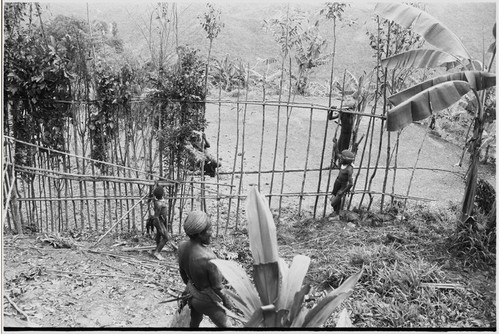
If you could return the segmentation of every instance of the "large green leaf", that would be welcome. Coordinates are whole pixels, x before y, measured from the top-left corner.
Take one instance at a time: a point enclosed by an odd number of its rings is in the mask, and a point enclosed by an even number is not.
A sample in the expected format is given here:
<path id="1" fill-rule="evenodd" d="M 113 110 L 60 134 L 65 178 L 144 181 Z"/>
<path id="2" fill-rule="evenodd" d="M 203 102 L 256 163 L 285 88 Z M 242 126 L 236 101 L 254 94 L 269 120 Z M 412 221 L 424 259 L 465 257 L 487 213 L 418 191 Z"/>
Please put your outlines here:
<path id="1" fill-rule="evenodd" d="M 413 86 L 407 89 L 388 97 L 388 100 L 395 106 L 407 100 L 413 96 L 431 87 L 444 82 L 457 80 L 469 82 L 471 88 L 477 91 L 492 87 L 496 85 L 496 74 L 483 71 L 463 71 L 439 76 Z"/>
<path id="2" fill-rule="evenodd" d="M 387 113 L 387 131 L 396 131 L 401 129 L 415 121 L 419 121 L 428 117 L 434 112 L 439 111 L 452 105 L 471 90 L 471 86 L 466 81 L 448 81 L 429 88 L 421 92 L 402 103 L 398 105 Z"/>
<path id="3" fill-rule="evenodd" d="M 277 300 L 280 289 L 280 278 L 278 262 L 269 263 L 254 265 L 253 268 L 253 275 L 255 286 L 259 294 L 262 305 L 267 305 L 274 304 Z"/>
<path id="4" fill-rule="evenodd" d="M 250 319 L 253 314 L 255 311 L 254 309 L 249 307 L 242 299 L 239 295 L 234 292 L 230 290 L 226 290 L 225 293 L 229 296 L 235 307 L 237 309 L 241 311 L 246 319 Z"/>
<path id="5" fill-rule="evenodd" d="M 252 315 L 249 320 L 244 326 L 249 328 L 260 327 L 263 323 L 264 319 L 264 315 L 262 309 L 260 308 L 258 308 Z"/>
<path id="6" fill-rule="evenodd" d="M 306 295 L 310 292 L 310 286 L 311 285 L 307 284 L 303 286 L 301 290 L 296 293 L 294 297 L 292 306 L 288 315 L 288 318 L 291 323 L 295 322 L 297 317 L 299 317 L 301 311 L 306 309 L 303 305 L 304 300 Z M 305 318 L 305 313 L 303 318 L 302 316 L 302 322 Z"/>
<path id="7" fill-rule="evenodd" d="M 459 38 L 443 24 L 426 12 L 414 7 L 400 3 L 390 2 L 385 3 L 377 3 L 375 7 L 375 13 L 389 20 L 393 21 L 406 28 L 411 28 L 425 39 L 428 43 L 441 50 L 453 55 L 466 59 L 471 59 L 471 57 Z"/>
<path id="8" fill-rule="evenodd" d="M 339 317 L 336 323 L 336 328 L 345 328 L 354 327 L 349 317 L 348 311 L 345 307 L 340 313 Z"/>
<path id="9" fill-rule="evenodd" d="M 337 306 L 349 296 L 352 292 L 354 287 L 359 280 L 363 272 L 363 269 L 357 273 L 353 275 L 349 278 L 339 287 L 331 292 L 325 297 L 313 308 L 308 312 L 301 327 L 318 327 L 323 326 L 327 319 L 333 312 Z"/>
<path id="10" fill-rule="evenodd" d="M 223 260 L 219 259 L 214 259 L 210 261 L 214 263 L 221 272 L 223 276 L 234 289 L 248 309 L 253 311 L 260 308 L 262 304 L 261 303 L 257 291 L 253 285 L 250 281 L 244 269 L 236 263 L 232 261 Z"/>
<path id="11" fill-rule="evenodd" d="M 308 309 L 304 307 L 300 309 L 298 313 L 294 318 L 290 327 L 303 327 L 304 322 L 307 314 L 308 313 Z"/>
<path id="12" fill-rule="evenodd" d="M 273 217 L 266 200 L 259 192 L 255 186 L 250 191 L 247 198 L 246 213 L 248 225 L 248 230 L 250 247 L 254 260 L 254 264 L 277 263 L 279 258 L 277 241 L 276 228 Z"/>
<path id="13" fill-rule="evenodd" d="M 283 279 L 277 305 L 278 310 L 282 309 L 291 310 L 294 299 L 295 294 L 300 291 L 303 283 L 304 277 L 306 276 L 310 263 L 310 259 L 308 256 L 300 255 L 296 255 L 293 259 L 292 263 L 289 269 Z"/>
<path id="14" fill-rule="evenodd" d="M 391 68 L 407 68 L 411 67 L 418 68 L 430 68 L 442 66 L 445 66 L 450 63 L 454 63 L 457 59 L 448 53 L 437 50 L 429 49 L 418 49 L 405 52 L 386 58 L 381 61 L 382 66 L 385 66 Z"/>

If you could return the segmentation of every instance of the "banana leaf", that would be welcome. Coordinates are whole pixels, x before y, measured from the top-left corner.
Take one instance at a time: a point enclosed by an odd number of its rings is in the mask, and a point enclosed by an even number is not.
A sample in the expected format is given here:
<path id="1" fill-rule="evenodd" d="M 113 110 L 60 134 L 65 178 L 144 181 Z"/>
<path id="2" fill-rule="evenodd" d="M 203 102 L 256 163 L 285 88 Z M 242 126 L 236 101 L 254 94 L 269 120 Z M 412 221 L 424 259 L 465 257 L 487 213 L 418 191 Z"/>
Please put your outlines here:
<path id="1" fill-rule="evenodd" d="M 483 71 L 463 71 L 439 76 L 413 86 L 407 89 L 388 97 L 388 100 L 395 106 L 409 99 L 419 93 L 431 87 L 444 82 L 458 80 L 467 82 L 470 84 L 471 88 L 477 91 L 492 87 L 496 85 L 496 74 Z"/>
<path id="2" fill-rule="evenodd" d="M 471 86 L 466 81 L 448 81 L 431 87 L 421 92 L 402 103 L 398 105 L 387 113 L 387 131 L 397 131 L 412 123 L 429 117 L 433 112 L 437 112 L 450 106 L 459 100 L 462 96 L 466 94 L 471 90 Z"/>
<path id="3" fill-rule="evenodd" d="M 359 272 L 353 275 L 349 278 L 339 287 L 331 292 L 325 297 L 313 308 L 306 314 L 302 327 L 318 327 L 323 326 L 327 319 L 332 314 L 336 307 L 342 303 L 352 292 L 354 287 L 359 280 L 364 270 L 360 270 Z"/>
<path id="4" fill-rule="evenodd" d="M 300 255 L 296 255 L 293 259 L 292 263 L 290 266 L 289 270 L 287 270 L 282 282 L 281 289 L 278 301 L 276 305 L 278 310 L 282 309 L 291 310 L 292 306 L 294 302 L 294 297 L 296 293 L 300 291 L 305 277 L 307 273 L 310 263 L 310 259 L 308 256 Z"/>
<path id="5" fill-rule="evenodd" d="M 494 41 L 488 48 L 487 52 L 490 53 L 494 53 L 492 54 L 496 53 L 496 41 Z"/>
<path id="6" fill-rule="evenodd" d="M 416 68 L 431 68 L 435 67 L 446 66 L 451 63 L 455 64 L 456 57 L 442 51 L 430 49 L 417 49 L 408 51 L 386 58 L 381 61 L 382 66 L 390 68 L 407 68 L 411 67 Z"/>
<path id="7" fill-rule="evenodd" d="M 375 7 L 375 13 L 406 28 L 412 28 L 415 32 L 419 34 L 430 44 L 440 50 L 448 53 L 452 55 L 466 59 L 471 59 L 471 57 L 459 38 L 449 29 L 446 26 L 424 11 L 414 7 L 400 3 L 394 3 L 377 3 Z"/>
<path id="8" fill-rule="evenodd" d="M 241 301 L 245 304 L 247 309 L 252 310 L 260 309 L 261 305 L 257 291 L 253 285 L 250 281 L 244 269 L 236 263 L 232 261 L 223 260 L 219 259 L 214 259 L 210 261 L 215 264 L 220 271 L 223 276 L 234 289 L 239 296 L 241 297 Z"/>

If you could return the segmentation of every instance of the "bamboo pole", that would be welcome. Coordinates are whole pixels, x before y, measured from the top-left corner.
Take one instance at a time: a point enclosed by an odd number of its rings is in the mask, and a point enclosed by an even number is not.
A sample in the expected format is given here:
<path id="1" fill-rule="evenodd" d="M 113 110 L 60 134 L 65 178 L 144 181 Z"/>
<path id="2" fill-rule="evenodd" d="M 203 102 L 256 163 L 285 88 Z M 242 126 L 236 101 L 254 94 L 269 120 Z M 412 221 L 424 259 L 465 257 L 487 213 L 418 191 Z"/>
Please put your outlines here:
<path id="1" fill-rule="evenodd" d="M 50 215 L 51 219 L 51 231 L 54 232 L 54 225 L 55 219 L 54 215 L 52 202 L 49 202 Z M 52 189 L 50 180 L 47 176 L 48 190 L 49 197 L 52 197 Z M 48 153 L 47 153 L 44 160 L 47 166 L 47 169 L 50 169 L 48 158 Z"/>
<path id="2" fill-rule="evenodd" d="M 326 146 L 326 142 L 328 134 L 328 113 L 326 113 L 324 132 L 323 138 L 322 149 L 321 157 L 320 162 L 320 168 L 318 180 L 317 191 L 319 193 L 321 189 L 322 175 L 323 170 L 324 158 Z M 317 218 L 316 217 L 318 206 L 319 197 L 316 197 L 313 212 L 313 218 Z"/>
<path id="3" fill-rule="evenodd" d="M 6 198 L 4 203 L 4 209 L 2 213 L 2 221 L 5 225 L 5 221 L 7 213 L 7 208 L 9 207 L 12 194 L 16 181 L 14 167 L 11 167 L 11 175 L 10 180 L 6 174 L 4 178 L 7 182 L 5 184 L 8 188 L 7 194 L 5 198 Z"/>
<path id="4" fill-rule="evenodd" d="M 221 202 L 219 198 L 220 190 L 220 172 L 218 167 L 216 170 L 217 196 L 218 198 L 216 202 L 217 203 L 216 207 L 217 221 L 216 219 L 217 224 L 216 229 L 216 236 L 220 235 L 219 234 L 219 228 L 221 223 L 220 210 L 220 206 Z M 217 131 L 217 135 L 216 144 L 217 142 L 216 154 L 217 164 L 220 160 L 220 144 L 221 122 L 221 102 L 218 105 L 218 116 Z M 219 85 L 219 100 L 221 99 L 222 91 L 222 85 Z M 182 216 L 182 210 L 180 214 Z M 222 68 L 221 73 L 222 75 Z"/>
<path id="5" fill-rule="evenodd" d="M 67 201 L 64 203 L 65 207 L 65 214 L 66 230 L 70 229 L 69 228 L 69 205 Z M 69 189 L 68 185 L 69 181 L 68 179 L 64 179 L 64 196 L 65 198 L 69 198 Z M 67 169 L 67 158 L 65 155 L 63 158 L 63 170 L 66 171 Z M 69 147 L 67 147 L 67 150 L 69 150 Z"/>
<path id="6" fill-rule="evenodd" d="M 364 141 L 363 149 L 361 154 L 361 158 L 359 162 L 359 167 L 357 167 L 357 171 L 356 175 L 354 179 L 353 185 L 351 189 L 355 189 L 358 179 L 363 168 L 362 165 L 363 165 L 366 149 L 367 143 L 368 145 L 368 140 Z M 374 119 L 370 117 L 367 128 L 366 133 L 367 139 L 370 133 L 371 125 Z M 349 200 L 348 208 L 349 208 L 352 202 L 353 197 L 352 195 L 352 191 L 350 192 L 351 194 Z M 363 169 L 365 169 L 369 170 L 370 166 L 368 164 L 368 166 Z"/>
<path id="7" fill-rule="evenodd" d="M 396 180 L 396 176 L 398 168 L 398 153 L 399 149 L 400 137 L 401 131 L 398 131 L 397 135 L 395 151 L 395 158 L 393 172 L 393 178 L 392 189 L 391 194 L 392 192 L 391 199 L 391 206 L 395 205 L 394 204 L 394 197 Z"/>
<path id="8" fill-rule="evenodd" d="M 236 108 L 237 117 L 236 126 L 236 138 L 235 149 L 231 179 L 231 185 L 234 185 L 234 178 L 237 161 L 238 153 L 239 142 L 240 122 L 240 114 L 239 101 L 240 89 L 238 86 L 238 94 Z M 232 200 L 230 198 L 228 206 L 228 214 L 225 227 L 224 234 L 226 234 L 230 220 L 231 208 L 232 204 Z M 232 195 L 233 188 L 231 186 L 230 191 L 230 195 Z"/>
<path id="9" fill-rule="evenodd" d="M 243 185 L 244 171 L 245 149 L 245 143 L 246 125 L 247 107 L 246 103 L 244 107 L 243 119 L 242 140 L 241 149 L 240 180 L 239 179 L 238 193 L 241 194 L 242 189 Z M 240 215 L 238 214 L 240 211 L 240 196 L 237 200 L 236 215 L 235 230 L 239 229 L 238 228 L 239 219 Z M 250 66 L 248 62 L 247 67 L 247 83 L 249 80 Z M 249 89 L 249 85 L 247 85 L 246 90 L 246 94 L 245 99 L 249 98 L 248 97 Z"/>
<path id="10" fill-rule="evenodd" d="M 99 229 L 98 212 L 98 208 L 97 201 L 95 200 L 93 201 L 94 207 L 94 221 L 95 231 L 98 231 Z M 96 196 L 97 196 L 97 186 L 95 178 L 93 181 L 92 179 L 92 187 L 93 195 Z M 95 175 L 95 168 L 94 164 L 91 164 L 91 166 L 92 174 Z M 89 216 L 88 218 L 89 222 L 89 227 L 91 224 L 91 217 Z M 82 221 L 82 226 L 86 226 L 83 223 Z"/>
<path id="11" fill-rule="evenodd" d="M 330 165 L 328 169 L 328 176 L 327 181 L 326 192 L 329 192 L 331 180 L 332 170 L 334 164 L 337 160 L 336 153 L 337 148 L 333 144 L 332 147 Z M 344 70 L 342 86 L 342 90 L 341 101 L 340 110 L 342 110 L 344 99 L 345 83 L 347 70 Z M 328 196 L 325 196 L 324 200 L 323 209 L 323 216 L 327 215 L 326 214 L 327 204 L 328 200 Z M 337 141 L 337 136 L 339 127 L 339 123 L 337 121 L 337 127 L 336 125 L 333 139 Z M 331 90 L 330 93 L 331 95 Z"/>
<path id="12" fill-rule="evenodd" d="M 286 169 L 287 151 L 288 141 L 289 125 L 289 121 L 291 116 L 292 108 L 287 106 L 286 111 L 285 135 L 285 137 L 283 152 L 283 170 L 285 171 Z M 289 87 L 288 102 L 289 104 L 292 93 L 292 78 L 290 74 L 289 81 Z M 281 173 L 281 183 L 280 192 L 283 193 L 284 186 L 285 180 L 285 172 Z M 282 201 L 282 197 L 280 197 L 279 200 L 278 213 L 278 217 L 281 216 Z M 289 73 L 292 74 L 292 62 L 290 56 L 289 61 Z M 299 83 L 301 78 L 301 73 L 299 73 L 298 80 Z M 292 95 L 295 96 L 295 93 Z"/>
<path id="13" fill-rule="evenodd" d="M 157 177 L 157 175 L 151 172 L 147 172 L 133 168 L 124 166 L 120 166 L 112 163 L 97 160 L 85 157 L 84 155 L 80 156 L 66 152 L 50 149 L 51 148 L 42 147 L 38 145 L 22 141 L 8 136 L 3 136 L 7 138 L 15 141 L 15 142 L 30 146 L 32 147 L 41 148 L 45 151 L 69 156 L 82 159 L 82 161 L 97 163 L 104 165 L 126 169 L 152 177 Z M 165 182 L 169 182 L 173 183 L 177 182 L 174 180 L 170 180 L 163 178 Z M 151 153 L 151 162 L 153 156 Z"/>
<path id="14" fill-rule="evenodd" d="M 376 162 L 376 168 L 375 168 L 369 183 L 369 189 L 371 189 L 372 182 L 377 172 L 377 167 L 380 160 L 382 149 L 382 145 L 384 129 L 384 120 L 382 119 L 380 128 L 379 145 Z M 387 104 L 387 85 L 384 85 L 383 90 L 383 98 L 382 115 L 386 116 Z M 387 39 L 386 58 L 389 57 L 390 42 L 391 32 L 391 27 L 392 23 L 388 23 Z M 387 84 L 388 78 L 388 71 L 387 67 L 384 69 L 383 82 Z M 385 192 L 385 185 L 386 187 L 388 169 L 385 169 L 385 174 L 383 184 L 383 192 Z M 390 152 L 390 144 L 389 140 L 390 138 L 390 134 L 388 131 L 388 143 L 387 141 L 388 152 Z M 382 211 L 384 199 L 384 195 L 381 198 L 381 211 Z M 372 202 L 371 200 L 367 210 L 371 210 L 370 209 Z M 390 164 L 386 163 L 386 167 Z M 388 159 L 389 157 L 385 158 Z"/>
<path id="15" fill-rule="evenodd" d="M 265 130 L 266 108 L 265 99 L 266 95 L 265 88 L 266 76 L 266 72 L 264 72 L 262 87 L 263 95 L 262 114 L 262 115 L 261 138 L 259 156 L 258 171 L 259 171 L 258 176 L 258 190 L 261 191 L 261 175 L 263 156 L 264 138 Z"/>
<path id="16" fill-rule="evenodd" d="M 121 217 L 104 233 L 91 247 L 92 248 L 96 246 L 105 236 L 111 232 L 114 227 L 124 218 L 126 217 L 126 216 L 133 208 L 141 203 L 142 203 L 142 201 L 148 197 L 148 195 L 144 195 L 146 196 L 143 196 L 141 200 L 140 200 L 128 211 Z"/>
<path id="17" fill-rule="evenodd" d="M 284 73 L 285 59 L 288 54 L 288 42 L 289 26 L 288 24 L 290 7 L 288 3 L 287 8 L 286 20 L 287 20 L 285 39 L 285 44 L 286 46 L 285 51 L 282 57 L 281 70 L 280 82 L 279 87 L 279 92 L 277 113 L 277 117 L 275 141 L 273 160 L 272 170 L 274 171 L 276 167 L 277 152 L 279 136 L 280 122 L 280 117 L 281 103 L 283 87 Z M 271 174 L 270 187 L 270 193 L 273 193 L 274 177 L 275 175 L 274 172 Z M 269 208 L 271 205 L 272 197 L 269 197 Z"/>
<path id="18" fill-rule="evenodd" d="M 301 188 L 300 194 L 301 193 L 302 194 L 304 191 L 307 174 L 307 170 L 310 151 L 312 130 L 312 122 L 314 110 L 315 109 L 311 108 L 310 113 L 308 128 L 308 137 L 306 150 L 306 154 L 303 173 Z M 301 217 L 303 196 L 302 195 L 299 198 L 299 202 L 298 209 L 299 217 L 300 215 Z"/>
<path id="19" fill-rule="evenodd" d="M 408 197 L 415 172 L 420 156 L 425 140 L 427 137 L 429 130 L 429 128 L 430 122 L 427 127 L 424 135 L 419 148 L 413 170 L 412 171 L 406 194 L 406 197 Z M 403 220 L 405 210 L 406 212 L 407 199 L 405 199 L 403 207 L 403 212 L 401 216 Z"/>

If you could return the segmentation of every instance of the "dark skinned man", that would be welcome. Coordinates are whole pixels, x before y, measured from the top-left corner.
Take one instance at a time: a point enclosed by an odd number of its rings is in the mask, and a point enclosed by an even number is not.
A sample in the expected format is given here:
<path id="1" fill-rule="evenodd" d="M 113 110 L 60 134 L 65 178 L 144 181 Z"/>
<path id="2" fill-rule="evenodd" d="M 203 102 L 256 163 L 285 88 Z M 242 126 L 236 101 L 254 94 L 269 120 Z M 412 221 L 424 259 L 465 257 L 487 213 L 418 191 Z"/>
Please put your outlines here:
<path id="1" fill-rule="evenodd" d="M 221 304 L 231 310 L 232 304 L 229 299 L 222 290 L 222 275 L 215 265 L 209 261 L 217 258 L 215 254 L 209 246 L 212 232 L 211 222 L 206 213 L 202 211 L 194 211 L 189 213 L 184 223 L 184 230 L 190 239 L 180 243 L 178 251 L 179 267 L 180 274 L 182 279 L 187 286 L 185 295 L 189 295 L 188 304 L 191 310 L 191 318 L 190 327 L 198 328 L 203 318 L 203 315 L 207 315 L 217 327 L 228 327 L 227 315 L 223 308 L 219 306 Z"/>

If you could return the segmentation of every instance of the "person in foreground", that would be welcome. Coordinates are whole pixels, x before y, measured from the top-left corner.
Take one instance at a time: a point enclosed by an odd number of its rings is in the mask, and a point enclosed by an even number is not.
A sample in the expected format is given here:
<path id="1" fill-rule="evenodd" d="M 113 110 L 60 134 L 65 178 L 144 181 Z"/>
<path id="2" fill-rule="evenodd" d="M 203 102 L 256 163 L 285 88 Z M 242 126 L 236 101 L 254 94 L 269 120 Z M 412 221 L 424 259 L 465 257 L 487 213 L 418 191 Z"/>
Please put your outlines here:
<path id="1" fill-rule="evenodd" d="M 209 261 L 217 258 L 215 254 L 209 246 L 212 232 L 211 222 L 207 214 L 202 211 L 194 211 L 189 213 L 184 223 L 184 231 L 190 239 L 181 242 L 178 249 L 179 269 L 181 277 L 186 285 L 186 289 L 184 293 L 191 311 L 190 327 L 194 328 L 198 328 L 203 318 L 203 315 L 207 315 L 217 327 L 228 327 L 228 322 L 226 312 L 220 305 L 230 309 L 233 307 L 231 302 L 222 290 L 222 275 L 215 265 Z"/>

